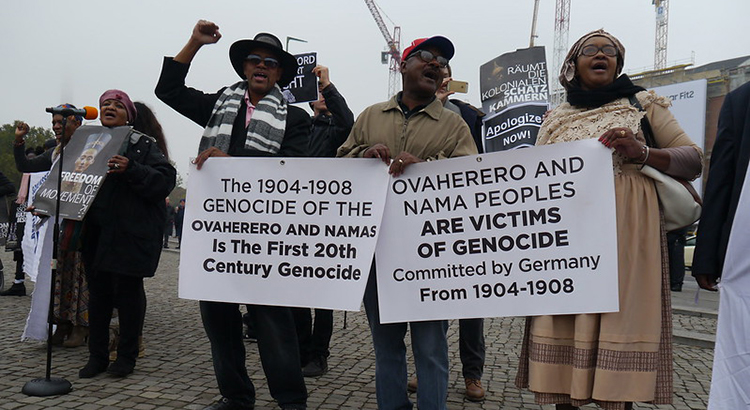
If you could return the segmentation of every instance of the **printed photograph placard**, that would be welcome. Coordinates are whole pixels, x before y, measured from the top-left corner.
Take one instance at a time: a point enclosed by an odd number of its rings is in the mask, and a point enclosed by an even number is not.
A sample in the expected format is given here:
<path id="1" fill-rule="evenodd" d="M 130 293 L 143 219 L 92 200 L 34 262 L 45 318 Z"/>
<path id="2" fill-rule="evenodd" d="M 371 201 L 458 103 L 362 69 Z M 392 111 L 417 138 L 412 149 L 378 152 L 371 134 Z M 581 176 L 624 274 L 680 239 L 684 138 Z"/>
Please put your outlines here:
<path id="1" fill-rule="evenodd" d="M 110 128 L 101 126 L 82 126 L 77 129 L 65 147 L 62 159 L 62 173 L 60 173 L 60 160 L 56 161 L 43 184 L 34 197 L 33 204 L 35 211 L 43 215 L 52 216 L 55 212 L 59 178 L 62 178 L 60 186 L 60 217 L 73 220 L 82 220 L 98 192 L 107 175 L 109 158 L 118 153 L 124 141 L 133 128 L 128 126 Z"/>
<path id="2" fill-rule="evenodd" d="M 516 140 L 520 137 L 523 141 L 516 143 L 502 143 L 513 139 L 513 135 L 506 135 L 499 140 L 496 133 L 487 133 L 496 130 L 496 126 L 521 116 L 538 116 L 540 111 L 545 112 L 548 108 L 542 111 L 542 107 L 548 107 L 549 94 L 547 66 L 544 47 L 540 46 L 517 50 L 503 54 L 480 67 L 480 96 L 482 104 L 482 110 L 487 114 L 484 120 L 483 140 L 486 152 L 492 152 L 534 145 L 541 120 L 534 128 L 528 127 L 529 135 L 515 134 Z"/>

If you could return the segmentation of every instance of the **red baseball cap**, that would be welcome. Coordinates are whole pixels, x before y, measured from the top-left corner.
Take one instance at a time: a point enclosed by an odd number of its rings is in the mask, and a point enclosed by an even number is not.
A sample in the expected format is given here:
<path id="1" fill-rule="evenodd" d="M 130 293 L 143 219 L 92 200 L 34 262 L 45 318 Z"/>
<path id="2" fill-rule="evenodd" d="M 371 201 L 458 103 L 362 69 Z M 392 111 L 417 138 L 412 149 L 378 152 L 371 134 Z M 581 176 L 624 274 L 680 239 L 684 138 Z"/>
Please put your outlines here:
<path id="1" fill-rule="evenodd" d="M 413 52 L 424 49 L 428 47 L 434 47 L 441 51 L 442 56 L 449 60 L 454 56 L 455 50 L 451 41 L 443 36 L 434 36 L 429 38 L 422 38 L 414 40 L 409 47 L 404 50 L 402 54 L 402 60 L 406 60 Z"/>

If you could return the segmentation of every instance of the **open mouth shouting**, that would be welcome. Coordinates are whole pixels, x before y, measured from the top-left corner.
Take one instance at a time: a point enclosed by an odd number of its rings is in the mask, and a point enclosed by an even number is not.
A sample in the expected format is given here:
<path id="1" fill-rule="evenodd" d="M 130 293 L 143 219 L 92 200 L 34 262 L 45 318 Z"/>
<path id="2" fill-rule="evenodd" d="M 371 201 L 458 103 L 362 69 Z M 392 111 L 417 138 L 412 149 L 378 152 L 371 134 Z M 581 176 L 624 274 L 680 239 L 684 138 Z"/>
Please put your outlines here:
<path id="1" fill-rule="evenodd" d="M 267 81 L 268 77 L 267 73 L 263 71 L 257 71 L 253 73 L 251 77 L 253 81 L 258 81 L 263 82 Z"/>
<path id="2" fill-rule="evenodd" d="M 607 71 L 609 67 L 608 62 L 603 60 L 595 62 L 591 65 L 591 69 L 596 73 L 601 74 L 605 74 Z"/>
<path id="3" fill-rule="evenodd" d="M 116 110 L 112 109 L 105 109 L 102 113 L 101 118 L 105 119 L 109 119 L 113 120 L 117 118 L 117 114 Z"/>
<path id="4" fill-rule="evenodd" d="M 427 66 L 423 72 L 423 77 L 424 77 L 430 80 L 438 85 L 442 84 L 442 73 L 436 68 Z"/>

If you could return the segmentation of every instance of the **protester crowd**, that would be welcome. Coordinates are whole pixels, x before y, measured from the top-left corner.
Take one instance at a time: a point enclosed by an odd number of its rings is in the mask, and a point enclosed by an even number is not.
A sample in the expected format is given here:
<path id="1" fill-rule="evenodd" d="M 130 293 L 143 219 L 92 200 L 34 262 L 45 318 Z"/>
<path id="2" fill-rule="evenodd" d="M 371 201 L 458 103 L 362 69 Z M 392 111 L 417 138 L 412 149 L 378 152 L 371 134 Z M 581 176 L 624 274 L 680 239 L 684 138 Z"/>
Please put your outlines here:
<path id="1" fill-rule="evenodd" d="M 610 313 L 529 317 L 525 329 L 515 385 L 534 392 L 536 402 L 570 410 L 593 402 L 603 409 L 631 409 L 634 402 L 672 403 L 672 344 L 670 294 L 678 282 L 671 278 L 663 213 L 653 182 L 639 170 L 647 165 L 673 177 L 690 180 L 700 177 L 704 155 L 679 126 L 668 109 L 669 101 L 632 83 L 622 71 L 626 49 L 617 38 L 601 29 L 582 36 L 571 48 L 558 75 L 567 100 L 547 114 L 538 137 L 537 146 L 594 138 L 612 151 L 618 259 L 619 312 Z M 369 106 L 356 119 L 330 77 L 329 68 L 320 65 L 313 70 L 319 81 L 319 99 L 309 104 L 314 116 L 288 102 L 281 90 L 297 75 L 297 59 L 284 50 L 278 37 L 264 32 L 230 45 L 230 63 L 240 79 L 214 92 L 204 92 L 185 85 L 190 65 L 203 47 L 221 40 L 218 25 L 200 19 L 183 48 L 173 57 L 165 57 L 155 91 L 159 100 L 204 128 L 195 163 L 199 172 L 209 157 L 339 157 L 380 159 L 394 177 L 403 174 L 414 163 L 482 153 L 482 111 L 451 96 L 446 87 L 452 76 L 450 61 L 456 51 L 450 39 L 440 36 L 416 39 L 403 52 L 400 67 L 404 89 L 389 100 Z M 119 89 L 106 90 L 99 99 L 103 127 L 134 127 L 118 153 L 107 159 L 108 175 L 83 221 L 62 221 L 52 318 L 57 327 L 51 343 L 72 347 L 88 343 L 89 355 L 78 375 L 89 379 L 105 372 L 114 377 L 125 377 L 135 371 L 147 305 L 143 279 L 154 275 L 162 251 L 175 231 L 181 245 L 186 200 L 175 207 L 168 201 L 177 173 L 169 162 L 164 132 L 150 109 Z M 216 382 L 223 398 L 205 409 L 254 409 L 256 392 L 245 365 L 245 339 L 255 339 L 270 393 L 282 409 L 305 409 L 308 403 L 304 378 L 326 374 L 333 323 L 332 310 L 248 305 L 244 317 L 237 303 L 200 301 L 200 314 L 210 345 Z M 373 261 L 364 299 L 375 354 L 377 403 L 380 409 L 412 409 L 409 391 L 416 392 L 417 408 L 447 409 L 448 376 L 447 320 L 386 324 L 380 322 L 376 265 Z M 485 363 L 483 318 L 460 319 L 460 353 L 466 400 L 482 401 L 486 393 L 481 381 Z M 712 175 L 725 167 L 737 178 L 732 193 L 710 178 L 706 193 L 707 211 L 731 218 L 735 214 L 748 158 L 730 158 L 745 141 L 726 142 L 720 132 L 721 164 L 712 162 Z M 52 118 L 57 144 L 43 153 L 27 154 L 24 138 L 30 127 L 18 123 L 14 151 L 17 168 L 24 173 L 46 172 L 52 167 L 82 119 L 57 115 Z M 715 289 L 729 234 L 701 226 L 695 264 L 702 288 Z M 110 360 L 110 325 L 114 309 L 118 311 L 119 331 L 115 360 Z M 416 371 L 410 376 L 404 339 L 409 330 Z M 719 131 L 737 132 L 736 120 L 723 112 Z M 22 270 L 15 283 L 1 295 L 24 295 Z M 724 239 L 701 239 L 704 231 Z M 15 190 L 3 184 L 4 196 Z M 718 195 L 725 204 L 713 205 Z"/>

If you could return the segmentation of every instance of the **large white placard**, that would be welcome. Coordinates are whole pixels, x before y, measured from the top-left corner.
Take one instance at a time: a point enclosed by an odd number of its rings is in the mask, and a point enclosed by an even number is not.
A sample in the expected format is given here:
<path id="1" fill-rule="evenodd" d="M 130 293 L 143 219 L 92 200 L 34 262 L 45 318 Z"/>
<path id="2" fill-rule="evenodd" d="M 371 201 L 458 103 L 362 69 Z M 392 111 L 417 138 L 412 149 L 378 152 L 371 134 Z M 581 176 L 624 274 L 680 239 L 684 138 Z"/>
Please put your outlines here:
<path id="1" fill-rule="evenodd" d="M 686 133 L 701 149 L 705 149 L 706 106 L 707 102 L 707 79 L 697 80 L 652 88 L 659 95 L 667 97 L 672 101 L 671 112 L 679 124 Z M 702 186 L 701 179 L 699 178 L 692 182 L 698 193 L 702 195 Z"/>
<path id="2" fill-rule="evenodd" d="M 412 165 L 405 174 L 390 181 L 385 212 L 376 254 L 380 316 L 383 323 L 479 317 L 606 312 L 618 311 L 616 228 L 611 152 L 596 140 L 582 141 L 431 162 Z"/>
<path id="3" fill-rule="evenodd" d="M 380 160 L 350 159 L 277 158 L 212 158 L 205 163 L 199 172 L 193 165 L 190 172 L 181 250 L 179 292 L 181 298 L 257 304 L 324 308 L 357 311 L 360 307 L 379 231 L 388 179 L 387 168 Z"/>

